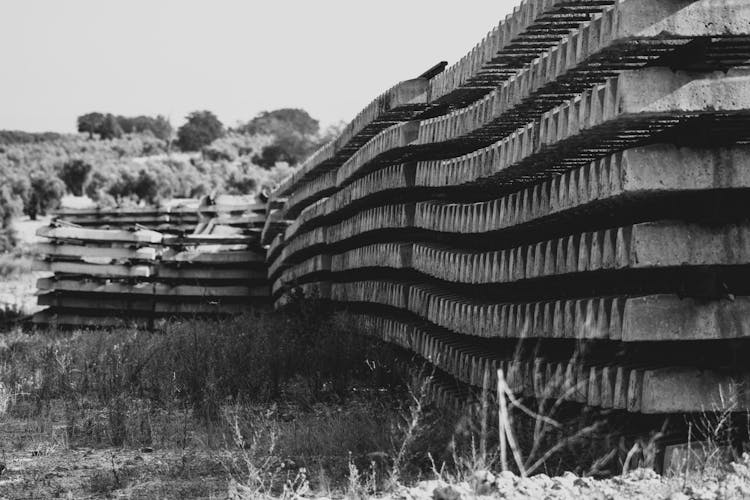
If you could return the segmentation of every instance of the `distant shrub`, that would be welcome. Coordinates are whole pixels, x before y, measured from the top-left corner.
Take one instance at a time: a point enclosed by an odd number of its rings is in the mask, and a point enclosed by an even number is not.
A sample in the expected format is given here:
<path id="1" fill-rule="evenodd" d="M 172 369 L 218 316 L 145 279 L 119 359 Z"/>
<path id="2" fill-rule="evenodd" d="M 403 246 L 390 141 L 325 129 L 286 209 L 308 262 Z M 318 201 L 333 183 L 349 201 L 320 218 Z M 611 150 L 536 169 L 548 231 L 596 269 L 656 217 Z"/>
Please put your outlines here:
<path id="1" fill-rule="evenodd" d="M 315 136 L 319 131 L 319 121 L 311 117 L 307 111 L 297 108 L 283 108 L 271 111 L 264 111 L 245 124 L 238 127 L 238 130 L 246 134 L 281 135 L 286 135 L 290 133 L 294 133 L 304 136 Z"/>
<path id="2" fill-rule="evenodd" d="M 161 115 L 154 117 L 140 115 L 135 117 L 116 116 L 118 123 L 125 133 L 133 133 L 150 134 L 162 140 L 167 141 L 171 139 L 173 129 L 171 124 L 167 118 Z"/>
<path id="3" fill-rule="evenodd" d="M 264 111 L 248 122 L 236 129 L 248 134 L 262 134 L 273 137 L 273 141 L 253 157 L 253 162 L 260 166 L 268 169 L 281 162 L 295 165 L 299 163 L 321 146 L 336 136 L 341 128 L 341 124 L 330 127 L 321 134 L 318 120 L 313 119 L 306 111 L 300 109 L 284 108 L 271 111 Z"/>
<path id="4" fill-rule="evenodd" d="M 296 158 L 284 148 L 277 144 L 273 144 L 263 148 L 263 149 L 259 155 L 254 155 L 252 159 L 254 163 L 259 165 L 264 168 L 269 169 L 279 162 L 285 162 L 289 164 L 293 164 L 296 163 Z"/>
<path id="5" fill-rule="evenodd" d="M 179 147 L 184 151 L 198 151 L 224 135 L 224 129 L 223 125 L 219 120 L 211 111 L 194 111 L 186 117 L 187 122 L 178 129 L 177 134 Z"/>
<path id="6" fill-rule="evenodd" d="M 216 162 L 221 161 L 232 161 L 236 159 L 236 156 L 233 150 L 222 148 L 214 147 L 213 144 L 202 148 L 201 152 L 204 158 L 210 161 Z"/>
<path id="7" fill-rule="evenodd" d="M 89 139 L 93 138 L 93 134 L 97 133 L 104 121 L 105 117 L 104 113 L 93 112 L 82 115 L 77 118 L 77 128 L 78 132 L 89 134 Z"/>
<path id="8" fill-rule="evenodd" d="M 89 197 L 98 202 L 104 198 L 108 197 L 121 203 L 130 200 L 136 203 L 142 201 L 151 204 L 174 197 L 191 197 L 200 196 L 213 190 L 226 191 L 225 183 L 233 170 L 201 162 L 191 162 L 166 158 L 161 158 L 144 162 L 128 162 L 96 170 L 91 175 L 84 190 Z"/>
<path id="9" fill-rule="evenodd" d="M 166 141 L 171 139 L 173 129 L 168 119 L 161 115 L 155 117 L 143 116 L 129 117 L 93 112 L 82 115 L 77 118 L 77 130 L 82 133 L 88 133 L 91 140 L 94 134 L 98 134 L 101 139 L 108 139 L 117 138 L 125 134 L 145 134 Z"/>
<path id="10" fill-rule="evenodd" d="M 225 189 L 228 194 L 239 194 L 237 195 L 251 194 L 257 192 L 261 181 L 257 168 L 252 168 L 247 165 L 240 165 L 239 167 L 230 172 L 225 183 Z"/>
<path id="11" fill-rule="evenodd" d="M 141 169 L 138 174 L 133 187 L 133 193 L 138 199 L 143 200 L 150 204 L 154 204 L 161 199 L 168 199 L 172 197 L 171 186 L 161 182 L 157 173 L 152 170 Z"/>
<path id="12" fill-rule="evenodd" d="M 20 339 L 17 346 L 0 345 L 0 375 L 4 365 L 15 369 L 3 374 L 4 382 L 44 399 L 72 396 L 93 398 L 105 402 L 124 397 L 147 398 L 156 404 L 166 405 L 181 401 L 188 402 L 212 418 L 227 399 L 238 401 L 271 401 L 292 390 L 307 402 L 346 397 L 353 384 L 372 382 L 379 386 L 385 379 L 372 380 L 372 364 L 388 356 L 387 351 L 365 336 L 354 335 L 346 317 L 334 316 L 330 308 L 315 301 L 296 305 L 284 312 L 258 311 L 221 320 L 190 319 L 170 321 L 164 324 L 162 332 L 139 331 L 127 328 L 69 334 L 56 334 Z M 60 373 L 52 361 L 56 352 L 66 353 L 68 373 Z M 41 370 L 44 382 L 33 387 L 24 387 L 25 382 L 39 377 L 29 375 Z"/>
<path id="13" fill-rule="evenodd" d="M 6 252 L 12 249 L 15 245 L 17 241 L 15 233 L 11 226 L 12 218 L 21 212 L 22 208 L 21 204 L 18 198 L 13 195 L 9 186 L 4 186 L 0 185 L 0 252 Z"/>
<path id="14" fill-rule="evenodd" d="M 33 133 L 21 131 L 0 130 L 0 145 L 16 145 L 25 144 L 42 143 L 61 139 L 64 135 L 57 133 L 49 132 L 37 133 Z"/>
<path id="15" fill-rule="evenodd" d="M 24 212 L 34 220 L 38 214 L 45 215 L 51 210 L 58 208 L 61 200 L 65 193 L 65 185 L 57 176 L 41 173 L 32 173 L 30 177 L 30 183 L 31 193 L 29 197 L 29 201 Z"/>
<path id="16" fill-rule="evenodd" d="M 95 169 L 116 163 L 120 160 L 166 153 L 167 149 L 165 142 L 153 136 L 139 134 L 135 135 L 126 135 L 121 138 L 104 141 L 90 141 L 79 135 L 66 135 L 50 141 L 40 141 L 12 144 L 3 147 L 4 152 L 0 154 L 0 174 L 6 175 L 12 172 L 27 175 L 31 172 L 43 169 L 54 169 L 71 160 L 80 160 L 90 164 Z"/>
<path id="17" fill-rule="evenodd" d="M 79 159 L 74 159 L 63 163 L 58 172 L 58 175 L 65 184 L 68 190 L 75 196 L 83 196 L 83 189 L 92 168 L 91 164 Z"/>
<path id="18" fill-rule="evenodd" d="M 119 138 L 124 134 L 123 130 L 115 116 L 111 114 L 107 114 L 102 122 L 96 130 L 102 140 L 106 140 L 110 139 Z"/>
<path id="19" fill-rule="evenodd" d="M 207 146 L 203 147 L 201 151 L 204 159 L 213 162 L 225 162 L 244 161 L 249 156 L 271 143 L 274 140 L 272 136 L 262 135 L 247 135 L 238 133 L 235 131 L 230 131 Z"/>
<path id="20" fill-rule="evenodd" d="M 103 196 L 111 196 L 106 190 L 109 186 L 112 180 L 113 173 L 110 168 L 95 169 L 88 179 L 83 192 L 90 198 L 95 201 L 100 201 Z"/>

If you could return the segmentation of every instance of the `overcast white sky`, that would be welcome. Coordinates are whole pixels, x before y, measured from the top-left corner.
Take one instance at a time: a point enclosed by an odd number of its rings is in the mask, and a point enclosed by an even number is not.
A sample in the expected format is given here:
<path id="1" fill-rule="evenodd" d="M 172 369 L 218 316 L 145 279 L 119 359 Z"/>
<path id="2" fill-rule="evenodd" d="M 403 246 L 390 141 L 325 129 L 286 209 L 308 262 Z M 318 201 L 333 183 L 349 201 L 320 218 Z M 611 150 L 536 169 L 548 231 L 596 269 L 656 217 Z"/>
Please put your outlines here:
<path id="1" fill-rule="evenodd" d="M 302 107 L 325 125 L 341 120 L 349 120 L 376 95 L 401 80 L 413 78 L 442 59 L 454 64 L 521 0 L 265 0 L 0 0 L 0 129 L 74 132 L 77 116 L 91 110 L 126 115 L 166 115 L 178 126 L 190 110 L 211 109 L 228 126 L 251 118 L 260 111 L 284 107 Z"/>

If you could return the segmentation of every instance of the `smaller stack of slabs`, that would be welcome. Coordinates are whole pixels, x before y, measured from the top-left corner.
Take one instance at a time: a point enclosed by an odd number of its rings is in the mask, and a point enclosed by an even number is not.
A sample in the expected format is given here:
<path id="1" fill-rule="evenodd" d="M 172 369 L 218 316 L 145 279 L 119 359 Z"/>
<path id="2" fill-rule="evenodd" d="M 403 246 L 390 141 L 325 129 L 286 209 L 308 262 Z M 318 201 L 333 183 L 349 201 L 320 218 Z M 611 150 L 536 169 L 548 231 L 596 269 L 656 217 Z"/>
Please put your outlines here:
<path id="1" fill-rule="evenodd" d="M 265 250 L 259 245 L 260 229 L 249 232 L 245 229 L 212 223 L 207 225 L 202 233 L 165 237 L 156 280 L 159 285 L 155 310 L 158 315 L 165 316 L 188 314 L 239 314 L 251 307 L 268 304 L 270 296 L 265 259 Z"/>
<path id="2" fill-rule="evenodd" d="M 37 324 L 55 324 L 85 326 L 113 326 L 124 321 L 146 326 L 154 310 L 154 279 L 157 273 L 164 235 L 159 232 L 143 229 L 91 229 L 60 222 L 38 229 L 37 235 L 49 239 L 46 243 L 39 243 L 35 250 L 39 257 L 34 266 L 35 270 L 52 272 L 52 276 L 38 279 L 38 305 L 50 307 L 34 315 L 32 321 Z"/>
<path id="3" fill-rule="evenodd" d="M 179 208 L 185 211 L 193 210 L 193 213 L 198 215 L 199 221 L 191 231 L 197 233 L 211 233 L 214 226 L 226 226 L 239 229 L 242 234 L 254 235 L 259 238 L 266 221 L 267 207 L 266 203 L 258 202 L 254 196 L 234 195 L 219 195 L 211 198 L 203 197 L 197 206 L 191 205 Z"/>
<path id="4" fill-rule="evenodd" d="M 270 292 L 267 285 L 263 251 L 258 244 L 258 231 L 247 235 L 242 228 L 209 224 L 203 233 L 182 236 L 166 234 L 136 227 L 128 229 L 92 229 L 59 222 L 36 232 L 50 241 L 38 245 L 37 252 L 41 259 L 36 262 L 36 270 L 53 272 L 52 276 L 38 280 L 38 304 L 50 307 L 34 315 L 33 322 L 39 324 L 97 327 L 117 326 L 125 323 L 143 327 L 152 326 L 154 319 L 184 315 L 221 315 L 239 313 L 251 307 L 267 303 Z"/>
<path id="5" fill-rule="evenodd" d="M 54 215 L 54 221 L 63 221 L 83 227 L 105 229 L 116 229 L 127 228 L 137 224 L 158 231 L 173 234 L 184 234 L 202 230 L 209 221 L 234 227 L 255 228 L 262 230 L 265 221 L 266 205 L 258 202 L 254 197 L 248 196 L 219 195 L 213 198 L 206 197 L 202 198 L 175 199 L 166 204 L 148 207 L 106 208 L 96 207 L 77 209 L 68 209 L 57 211 Z"/>

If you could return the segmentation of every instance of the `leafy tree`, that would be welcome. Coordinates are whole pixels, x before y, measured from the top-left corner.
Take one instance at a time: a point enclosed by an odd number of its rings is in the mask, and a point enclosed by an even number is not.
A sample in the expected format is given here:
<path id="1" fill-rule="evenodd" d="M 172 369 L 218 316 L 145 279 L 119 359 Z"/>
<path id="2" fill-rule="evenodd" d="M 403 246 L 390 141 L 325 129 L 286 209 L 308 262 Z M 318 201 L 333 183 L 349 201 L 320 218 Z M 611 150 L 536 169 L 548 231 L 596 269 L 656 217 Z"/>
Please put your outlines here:
<path id="1" fill-rule="evenodd" d="M 124 133 L 150 133 L 154 136 L 165 141 L 170 140 L 173 130 L 171 124 L 167 118 L 161 115 L 154 117 L 141 115 L 134 117 L 117 116 L 116 119 Z"/>
<path id="2" fill-rule="evenodd" d="M 89 163 L 79 159 L 74 159 L 66 162 L 61 166 L 58 172 L 58 176 L 65 184 L 68 190 L 75 196 L 83 196 L 83 189 L 92 167 Z"/>
<path id="3" fill-rule="evenodd" d="M 115 174 L 109 169 L 97 169 L 91 174 L 89 179 L 85 186 L 84 193 L 90 198 L 96 202 L 105 195 L 109 195 L 105 191 L 110 185 Z"/>
<path id="4" fill-rule="evenodd" d="M 142 169 L 139 173 L 134 186 L 134 194 L 140 199 L 152 204 L 156 202 L 160 197 L 169 198 L 169 195 L 162 195 L 159 189 L 165 187 L 159 180 L 157 176 L 153 171 L 149 171 Z"/>
<path id="5" fill-rule="evenodd" d="M 131 117 L 93 112 L 78 117 L 78 132 L 89 134 L 89 138 L 93 138 L 93 134 L 99 134 L 102 139 L 110 139 L 120 137 L 124 134 L 139 133 L 150 133 L 157 138 L 166 141 L 171 139 L 173 130 L 172 125 L 166 117 L 159 115 L 152 117 L 143 115 Z M 0 142 L 2 142 L 2 136 L 0 136 Z"/>
<path id="6" fill-rule="evenodd" d="M 98 112 L 92 112 L 78 117 L 77 122 L 78 132 L 83 133 L 88 133 L 91 140 L 94 133 L 99 133 L 99 130 L 105 120 L 105 115 Z"/>
<path id="7" fill-rule="evenodd" d="M 104 120 L 100 126 L 96 131 L 100 136 L 101 139 L 107 139 L 120 138 L 123 134 L 123 130 L 115 116 L 111 114 L 107 114 Z"/>
<path id="8" fill-rule="evenodd" d="M 127 200 L 142 201 L 152 204 L 164 199 L 169 199 L 175 196 L 186 197 L 202 181 L 185 168 L 192 168 L 187 164 L 168 162 L 149 162 L 144 166 L 137 164 L 123 164 L 115 171 L 107 175 L 100 176 L 94 173 L 86 188 L 87 193 L 94 199 L 100 199 L 107 196 L 119 201 Z"/>
<path id="9" fill-rule="evenodd" d="M 233 172 L 225 182 L 225 187 L 228 194 L 246 195 L 255 193 L 258 190 L 259 180 L 252 172 L 246 171 L 244 172 Z"/>
<path id="10" fill-rule="evenodd" d="M 213 143 L 202 148 L 201 151 L 203 158 L 213 162 L 218 162 L 225 161 L 230 162 L 236 159 L 236 156 L 234 151 L 224 145 L 220 145 L 216 140 Z"/>
<path id="11" fill-rule="evenodd" d="M 313 118 L 304 110 L 293 108 L 285 108 L 276 110 L 263 112 L 238 129 L 248 134 L 255 134 L 270 135 L 274 137 L 273 143 L 263 148 L 260 153 L 253 156 L 253 161 L 264 168 L 269 169 L 279 162 L 286 162 L 291 165 L 299 163 L 316 149 L 321 144 L 319 135 L 320 129 L 319 122 Z"/>
<path id="12" fill-rule="evenodd" d="M 117 172 L 112 174 L 111 178 L 103 179 L 103 185 L 102 190 L 106 190 L 106 193 L 114 198 L 118 201 L 130 197 L 134 192 L 134 187 L 136 180 L 135 174 L 130 169 L 124 168 L 120 168 Z M 95 188 L 91 187 L 95 182 L 98 183 L 99 179 L 95 172 L 87 188 L 87 193 Z"/>
<path id="13" fill-rule="evenodd" d="M 29 176 L 24 173 L 17 172 L 6 175 L 7 182 L 6 186 L 8 187 L 11 197 L 15 200 L 16 214 L 22 213 L 28 204 L 31 194 L 31 185 Z"/>
<path id="14" fill-rule="evenodd" d="M 172 138 L 173 128 L 169 120 L 165 117 L 161 115 L 157 115 L 152 121 L 150 130 L 156 137 L 165 141 L 168 141 Z"/>
<path id="15" fill-rule="evenodd" d="M 293 133 L 284 133 L 277 136 L 272 143 L 262 149 L 260 155 L 254 155 L 252 159 L 258 165 L 268 169 L 272 167 L 279 162 L 285 162 L 291 165 L 296 165 L 302 161 L 319 147 L 321 143 L 316 137 L 307 136 L 303 136 Z"/>
<path id="16" fill-rule="evenodd" d="M 59 207 L 61 199 L 65 192 L 65 185 L 62 180 L 54 176 L 48 175 L 42 172 L 35 172 L 30 177 L 30 182 L 31 192 L 28 204 L 25 208 L 25 212 L 35 221 L 37 214 L 45 215 L 48 211 Z"/>
<path id="17" fill-rule="evenodd" d="M 119 115 L 115 117 L 117 121 L 120 126 L 125 134 L 132 134 L 135 130 L 135 118 Z"/>
<path id="18" fill-rule="evenodd" d="M 223 125 L 215 115 L 209 111 L 196 111 L 186 116 L 187 122 L 179 128 L 177 134 L 179 147 L 185 151 L 197 151 L 224 135 L 224 129 Z"/>
<path id="19" fill-rule="evenodd" d="M 13 218 L 21 212 L 21 208 L 18 197 L 14 195 L 12 188 L 8 184 L 0 185 L 0 252 L 5 252 L 11 250 L 17 242 L 16 234 L 11 225 Z"/>
<path id="20" fill-rule="evenodd" d="M 274 143 L 268 146 L 264 147 L 259 155 L 257 154 L 252 157 L 252 161 L 256 164 L 264 168 L 269 169 L 279 162 L 285 162 L 291 165 L 296 163 L 296 158 L 289 153 L 286 148 L 279 144 L 277 140 Z"/>
<path id="21" fill-rule="evenodd" d="M 294 108 L 284 108 L 276 110 L 262 112 L 243 126 L 239 127 L 240 131 L 252 135 L 259 134 L 280 136 L 292 133 L 304 136 L 315 136 L 319 131 L 319 122 L 311 117 L 305 110 Z"/>
<path id="22" fill-rule="evenodd" d="M 51 132 L 32 133 L 28 132 L 11 130 L 0 130 L 0 145 L 36 144 L 59 140 L 64 137 L 62 134 Z M 4 151 L 0 151 L 1 154 Z"/>

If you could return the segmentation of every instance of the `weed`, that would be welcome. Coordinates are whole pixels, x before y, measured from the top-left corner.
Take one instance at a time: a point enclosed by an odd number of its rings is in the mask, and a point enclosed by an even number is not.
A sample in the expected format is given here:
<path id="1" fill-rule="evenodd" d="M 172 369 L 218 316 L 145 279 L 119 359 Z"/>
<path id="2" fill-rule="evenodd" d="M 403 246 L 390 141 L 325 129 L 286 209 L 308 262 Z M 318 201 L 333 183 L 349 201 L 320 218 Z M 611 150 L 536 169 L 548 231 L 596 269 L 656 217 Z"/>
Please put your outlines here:
<path id="1" fill-rule="evenodd" d="M 12 303 L 10 304 L 0 304 L 0 330 L 8 326 L 16 323 L 27 316 L 27 315 L 22 306 L 17 303 Z"/>
<path id="2" fill-rule="evenodd" d="M 118 483 L 116 479 L 110 471 L 102 470 L 96 470 L 89 480 L 88 491 L 95 494 L 108 494 L 117 489 L 118 487 Z"/>
<path id="3" fill-rule="evenodd" d="M 403 425 L 401 426 L 400 431 L 402 438 L 394 457 L 393 463 L 390 474 L 390 480 L 393 485 L 397 485 L 403 473 L 402 469 L 406 460 L 409 449 L 413 444 L 420 429 L 421 421 L 423 417 L 423 406 L 425 403 L 429 384 L 431 381 L 431 377 L 424 377 L 422 383 L 418 386 L 416 391 L 410 391 L 412 403 L 409 407 L 407 416 Z"/>

